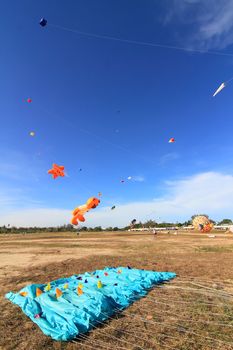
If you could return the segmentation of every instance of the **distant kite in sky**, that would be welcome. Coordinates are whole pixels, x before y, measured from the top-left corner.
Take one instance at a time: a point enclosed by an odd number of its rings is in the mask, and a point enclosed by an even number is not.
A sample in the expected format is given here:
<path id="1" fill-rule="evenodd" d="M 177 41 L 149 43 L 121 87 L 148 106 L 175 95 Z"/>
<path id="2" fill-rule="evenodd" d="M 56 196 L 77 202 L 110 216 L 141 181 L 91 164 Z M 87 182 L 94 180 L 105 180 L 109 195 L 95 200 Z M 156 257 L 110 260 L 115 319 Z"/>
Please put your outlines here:
<path id="1" fill-rule="evenodd" d="M 126 179 L 131 180 L 133 178 L 130 176 Z"/>
<path id="2" fill-rule="evenodd" d="M 30 136 L 34 137 L 35 136 L 35 132 L 31 131 L 30 134 Z"/>
<path id="3" fill-rule="evenodd" d="M 214 93 L 213 96 L 214 97 L 222 90 L 226 87 L 226 83 L 223 82 Z"/>
<path id="4" fill-rule="evenodd" d="M 225 88 L 228 84 L 230 82 L 233 80 L 233 77 L 230 78 L 230 79 L 222 83 L 217 89 L 214 93 L 213 96 L 214 97 Z"/>
<path id="5" fill-rule="evenodd" d="M 115 206 L 113 206 L 112 205 L 111 210 L 113 210 L 117 207 Z"/>
<path id="6" fill-rule="evenodd" d="M 174 138 L 170 138 L 169 141 L 169 143 L 174 143 L 175 141 L 175 139 Z"/>
<path id="7" fill-rule="evenodd" d="M 87 200 L 86 204 L 80 206 L 76 208 L 73 212 L 73 216 L 71 220 L 71 224 L 76 225 L 78 225 L 78 221 L 83 222 L 85 221 L 84 214 L 90 210 L 95 208 L 99 205 L 100 201 L 98 198 L 92 197 Z"/>
<path id="8" fill-rule="evenodd" d="M 41 18 L 40 22 L 38 23 L 43 27 L 45 27 L 47 24 L 47 20 L 45 18 Z"/>
<path id="9" fill-rule="evenodd" d="M 56 164 L 53 164 L 52 169 L 48 170 L 48 174 L 50 174 L 54 177 L 52 178 L 55 179 L 60 176 L 63 177 L 65 176 L 64 170 L 64 166 L 60 166 Z"/>
<path id="10" fill-rule="evenodd" d="M 133 219 L 130 224 L 131 228 L 133 228 L 137 221 L 136 219 Z"/>
<path id="11" fill-rule="evenodd" d="M 32 101 L 31 97 L 30 99 L 29 97 L 27 100 L 28 103 L 31 103 Z"/>
<path id="12" fill-rule="evenodd" d="M 102 195 L 101 191 L 100 193 L 99 191 L 98 196 L 101 197 Z"/>
<path id="13" fill-rule="evenodd" d="M 124 180 L 119 181 L 122 183 L 123 183 L 126 181 Z"/>

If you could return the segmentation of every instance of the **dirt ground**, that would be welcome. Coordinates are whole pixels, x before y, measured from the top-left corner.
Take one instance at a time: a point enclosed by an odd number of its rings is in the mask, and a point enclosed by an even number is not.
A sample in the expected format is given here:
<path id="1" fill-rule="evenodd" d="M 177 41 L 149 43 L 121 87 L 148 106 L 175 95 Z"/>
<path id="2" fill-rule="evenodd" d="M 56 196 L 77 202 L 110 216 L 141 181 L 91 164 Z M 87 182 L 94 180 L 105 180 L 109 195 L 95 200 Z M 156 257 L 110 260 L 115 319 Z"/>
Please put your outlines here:
<path id="1" fill-rule="evenodd" d="M 50 349 L 65 349 L 69 350 L 84 349 L 129 349 L 138 350 L 167 349 L 188 350 L 233 349 L 233 234 L 211 233 L 216 236 L 212 238 L 205 234 L 181 231 L 176 234 L 159 233 L 155 238 L 151 233 L 118 232 L 114 233 L 83 233 L 79 236 L 73 233 L 59 233 L 24 235 L 0 235 L 0 280 L 1 284 L 0 297 L 0 349 L 27 349 L 31 350 Z M 36 283 L 45 283 L 63 276 L 68 276 L 109 266 L 128 266 L 138 268 L 177 272 L 177 278 L 162 286 L 154 288 L 146 297 L 136 302 L 126 310 L 82 337 L 72 342 L 57 342 L 44 335 L 37 326 L 14 305 L 3 297 L 7 291 L 17 291 L 27 284 Z"/>

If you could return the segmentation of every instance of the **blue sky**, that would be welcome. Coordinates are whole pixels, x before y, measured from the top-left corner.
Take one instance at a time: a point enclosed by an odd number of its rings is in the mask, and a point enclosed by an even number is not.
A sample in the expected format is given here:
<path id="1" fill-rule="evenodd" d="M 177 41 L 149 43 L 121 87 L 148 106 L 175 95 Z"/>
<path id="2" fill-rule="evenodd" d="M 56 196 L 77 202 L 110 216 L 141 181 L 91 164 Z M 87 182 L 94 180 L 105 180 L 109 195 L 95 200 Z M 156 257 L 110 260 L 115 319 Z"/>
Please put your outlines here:
<path id="1" fill-rule="evenodd" d="M 1 4 L 0 57 L 0 120 L 0 224 L 31 225 L 55 225 L 69 222 L 70 214 L 74 207 L 84 203 L 88 197 L 103 193 L 100 207 L 88 215 L 87 225 L 125 225 L 135 217 L 141 220 L 148 218 L 167 220 L 182 220 L 197 212 L 205 211 L 217 219 L 231 215 L 233 208 L 231 201 L 233 182 L 232 105 L 233 83 L 213 99 L 212 94 L 219 85 L 233 76 L 233 0 L 223 0 L 220 5 L 211 0 L 201 1 L 197 0 L 133 1 L 88 1 L 71 0 L 67 2 L 54 0 L 35 2 L 10 0 Z M 79 31 L 129 40 L 181 47 L 187 50 L 169 49 L 91 37 L 74 32 Z M 54 162 L 65 166 L 67 177 L 54 180 L 46 173 Z M 37 24 L 42 16 L 48 20 L 48 24 L 44 29 Z M 172 136 L 177 140 L 174 144 L 167 143 Z M 131 175 L 133 180 L 119 183 Z M 204 53 L 195 53 L 189 50 L 204 50 Z M 35 137 L 29 137 L 30 131 L 35 131 Z M 114 212 L 109 209 L 112 205 L 117 205 Z M 214 55 L 212 51 L 229 55 Z M 26 98 L 31 98 L 33 103 L 27 103 Z"/>

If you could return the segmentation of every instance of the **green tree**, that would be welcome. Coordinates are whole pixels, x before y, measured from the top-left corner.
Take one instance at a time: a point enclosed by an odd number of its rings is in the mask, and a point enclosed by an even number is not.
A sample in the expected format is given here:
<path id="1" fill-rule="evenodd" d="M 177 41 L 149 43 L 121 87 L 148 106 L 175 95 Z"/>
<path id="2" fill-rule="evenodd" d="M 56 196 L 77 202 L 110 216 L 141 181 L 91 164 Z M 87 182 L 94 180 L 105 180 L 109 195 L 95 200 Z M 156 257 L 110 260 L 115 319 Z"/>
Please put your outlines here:
<path id="1" fill-rule="evenodd" d="M 224 219 L 217 224 L 222 225 L 233 224 L 232 220 L 230 219 Z"/>
<path id="2" fill-rule="evenodd" d="M 157 225 L 156 221 L 152 220 L 148 220 L 148 221 L 144 223 L 144 227 L 148 228 L 151 227 L 155 227 Z"/>
<path id="3" fill-rule="evenodd" d="M 94 228 L 94 231 L 98 232 L 102 231 L 102 227 L 100 226 L 98 226 Z"/>
<path id="4" fill-rule="evenodd" d="M 203 216 L 207 217 L 208 220 L 209 218 L 210 217 L 206 214 L 196 214 L 191 216 L 191 220 L 192 220 L 196 217 L 199 216 Z"/>

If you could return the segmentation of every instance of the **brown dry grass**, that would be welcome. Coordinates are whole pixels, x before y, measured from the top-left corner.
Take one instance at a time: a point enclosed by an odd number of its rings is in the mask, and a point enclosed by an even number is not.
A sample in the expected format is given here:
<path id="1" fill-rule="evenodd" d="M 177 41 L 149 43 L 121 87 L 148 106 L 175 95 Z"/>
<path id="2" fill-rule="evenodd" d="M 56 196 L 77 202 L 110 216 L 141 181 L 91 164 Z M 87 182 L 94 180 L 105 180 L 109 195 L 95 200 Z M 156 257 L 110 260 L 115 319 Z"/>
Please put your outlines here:
<path id="1" fill-rule="evenodd" d="M 123 233 L 114 233 L 82 234 L 80 238 L 73 234 L 7 235 L 0 237 L 0 277 L 1 281 L 0 306 L 1 313 L 0 324 L 0 349 L 27 349 L 31 350 L 50 349 L 64 349 L 68 350 L 85 349 L 129 349 L 138 350 L 167 349 L 188 350 L 233 349 L 233 235 L 216 234 L 217 238 L 210 238 L 206 235 L 196 233 L 160 234 L 155 238 L 148 234 L 134 234 L 127 232 Z M 19 308 L 3 298 L 8 290 L 17 291 L 25 285 L 31 283 L 43 283 L 61 277 L 105 267 L 105 266 L 130 265 L 137 268 L 151 269 L 161 271 L 174 271 L 179 275 L 176 279 L 160 288 L 156 288 L 150 292 L 148 296 L 138 301 L 122 313 L 97 328 L 81 339 L 74 343 L 64 343 L 56 342 L 47 337 L 23 314 Z"/>

